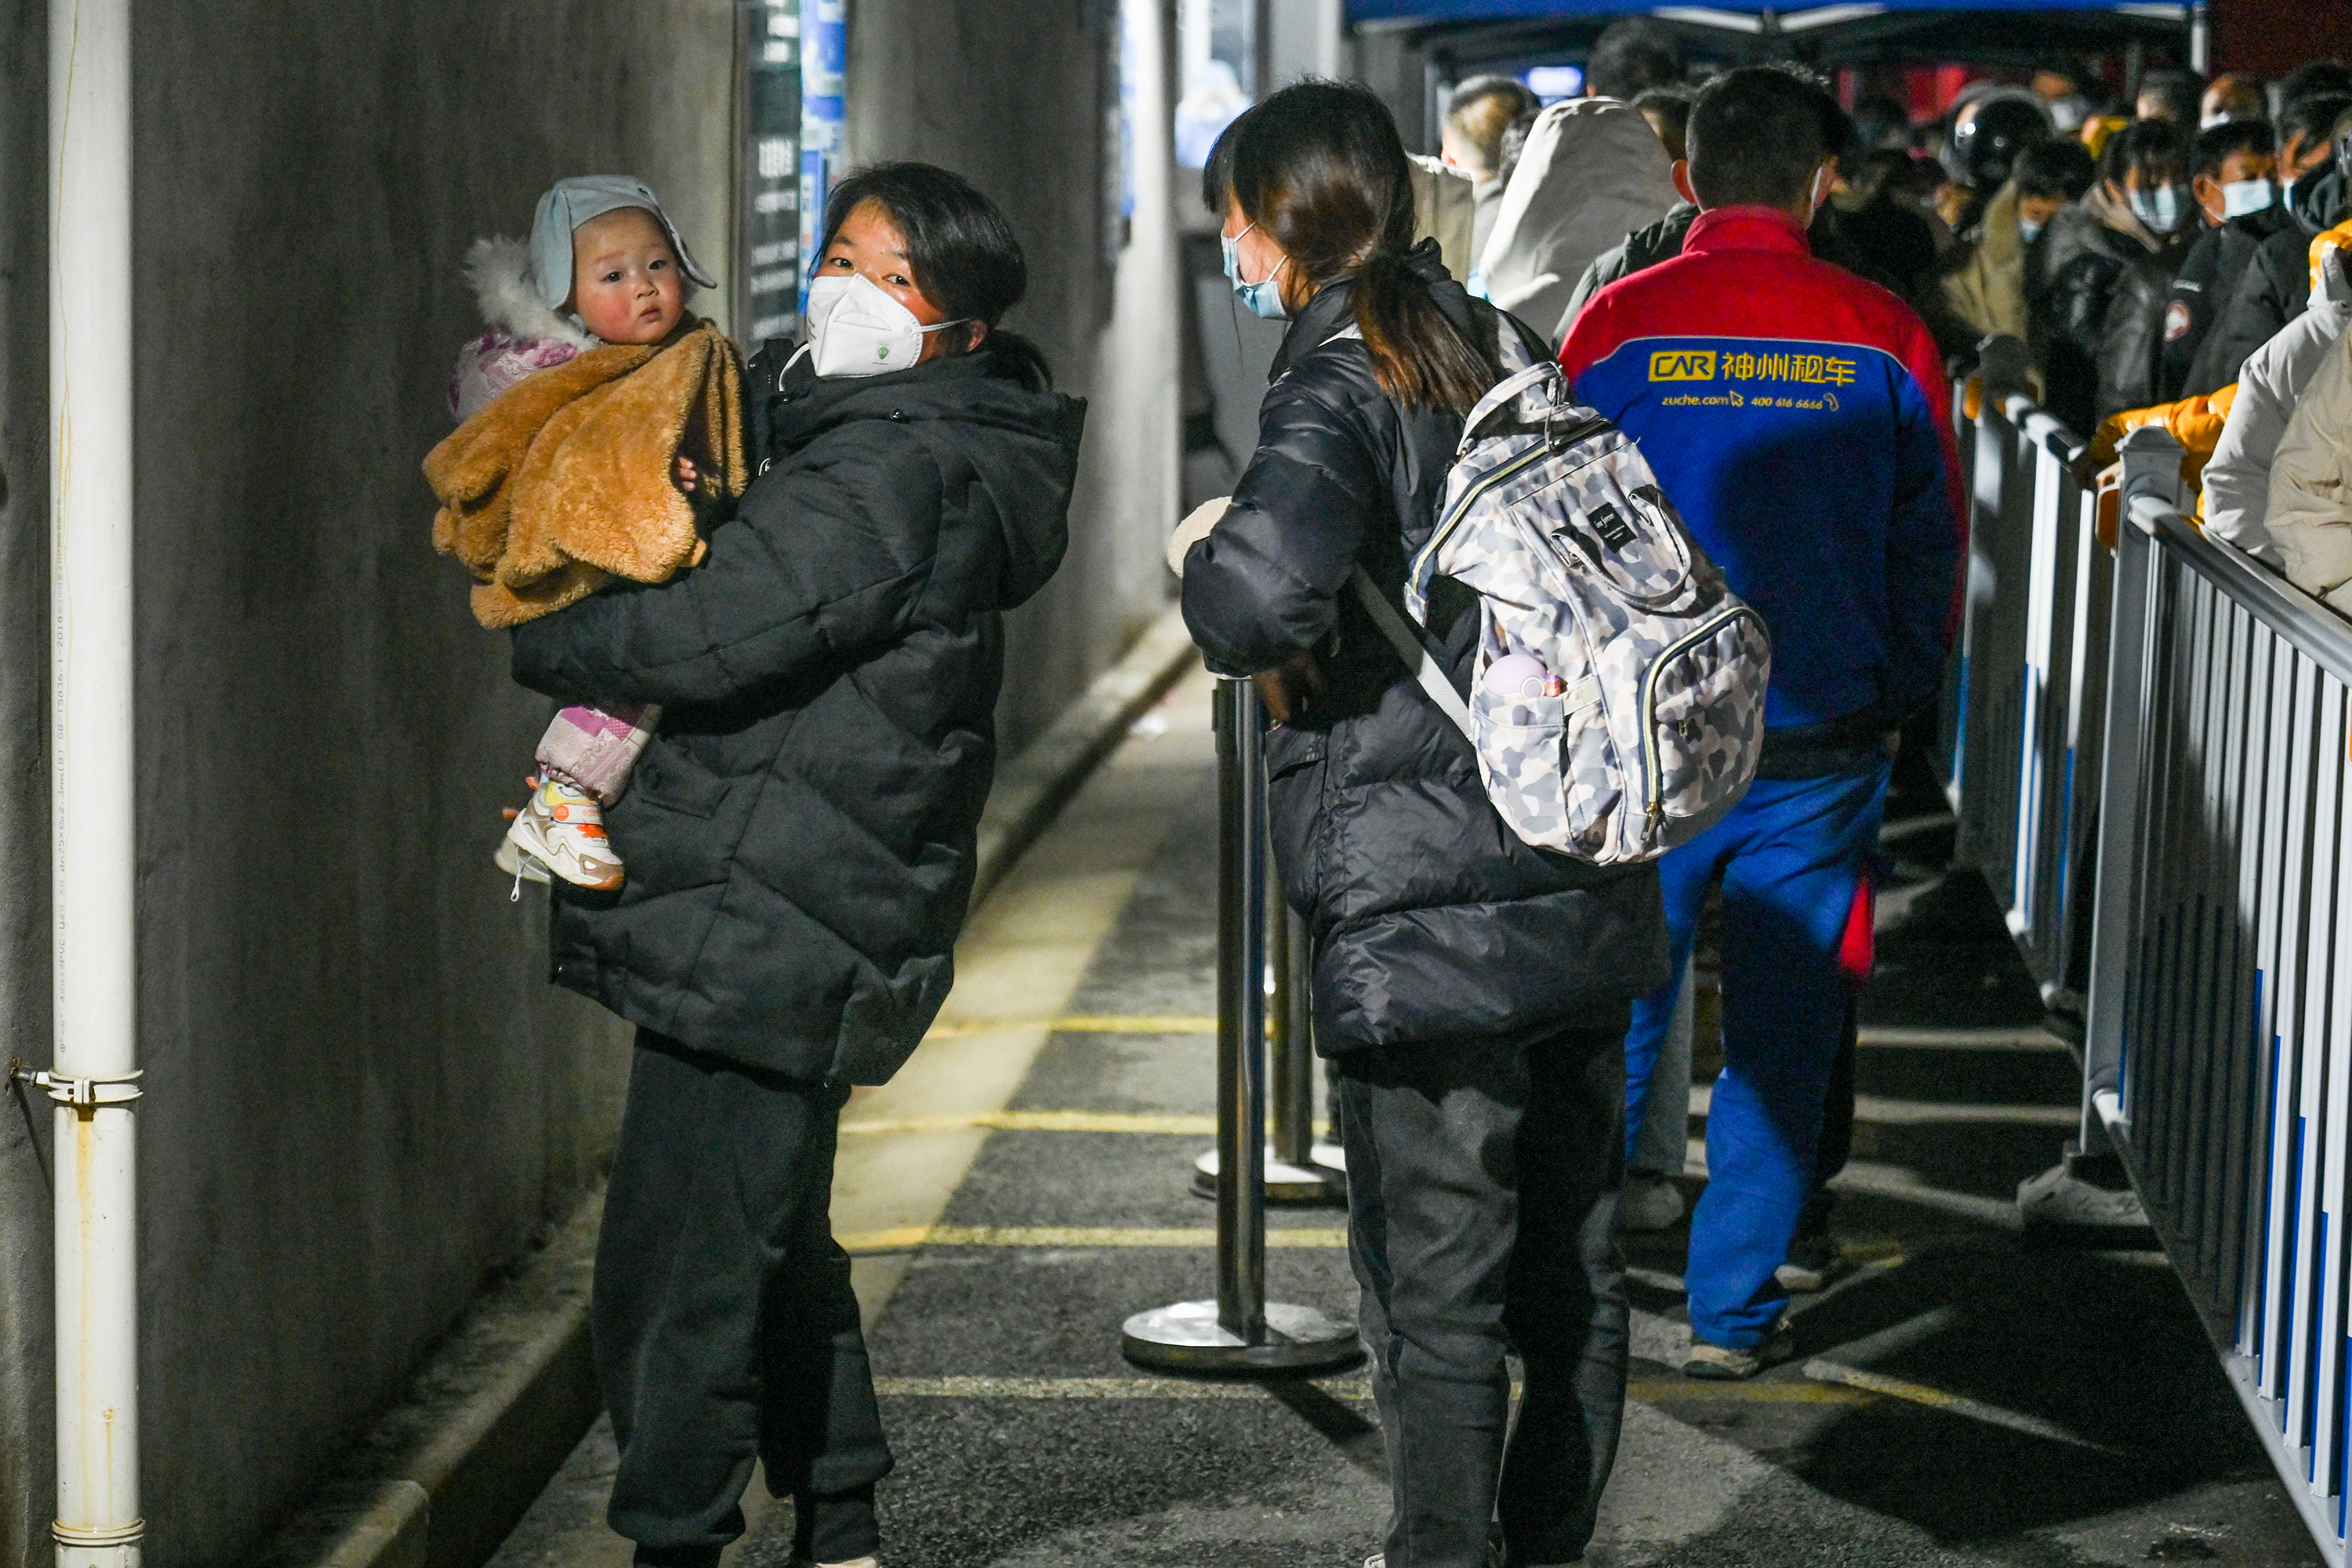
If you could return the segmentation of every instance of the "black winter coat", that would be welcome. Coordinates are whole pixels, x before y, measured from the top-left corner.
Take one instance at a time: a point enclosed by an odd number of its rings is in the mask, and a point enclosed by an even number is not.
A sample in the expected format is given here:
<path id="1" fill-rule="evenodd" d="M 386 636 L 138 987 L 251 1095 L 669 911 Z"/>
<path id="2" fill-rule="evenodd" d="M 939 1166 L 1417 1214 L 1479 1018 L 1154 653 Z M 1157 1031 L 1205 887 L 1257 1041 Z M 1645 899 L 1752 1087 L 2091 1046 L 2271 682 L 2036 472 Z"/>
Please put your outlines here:
<path id="1" fill-rule="evenodd" d="M 2053 415 L 2086 439 L 2107 416 L 2156 403 L 2163 325 L 2171 283 L 2187 247 L 2177 240 L 2151 252 L 2135 237 L 2109 227 L 2080 205 L 2063 207 L 2051 219 L 2044 257 L 2050 281 L 2047 355 L 2049 405 Z"/>
<path id="2" fill-rule="evenodd" d="M 2299 180 L 2289 192 L 2288 211 L 2292 221 L 2264 241 L 2243 272 L 2189 372 L 2189 395 L 2210 392 L 2239 379 L 2245 360 L 2306 309 L 2310 286 L 2308 245 L 2319 233 L 2352 216 L 2344 174 L 2328 164 Z"/>
<path id="3" fill-rule="evenodd" d="M 1078 400 L 1027 390 L 984 354 L 951 358 L 872 378 L 817 380 L 799 367 L 781 378 L 768 354 L 754 362 L 747 396 L 767 401 L 760 477 L 710 538 L 706 563 L 655 587 L 617 586 L 514 631 L 513 672 L 521 683 L 571 703 L 660 702 L 658 731 L 604 821 L 628 877 L 617 896 L 557 886 L 552 920 L 553 977 L 632 1021 L 701 1050 L 803 1079 L 885 1082 L 921 1038 L 950 989 L 955 942 L 973 883 L 976 825 L 992 781 L 1003 649 L 1000 613 L 1035 594 L 1062 560 L 1084 410 Z"/>
<path id="4" fill-rule="evenodd" d="M 1326 286 L 1289 329 L 1261 411 L 1260 445 L 1236 487 L 1231 510 L 1186 556 L 1182 605 L 1188 626 L 1214 668 L 1233 674 L 1265 670 L 1313 648 L 1330 679 L 1307 713 L 1268 734 L 1269 815 L 1286 894 L 1312 921 L 1318 1049 L 1332 1055 L 1362 1046 L 1516 1035 L 1591 1019 L 1595 1009 L 1654 990 L 1669 977 L 1659 882 L 1652 866 L 1603 869 L 1524 844 L 1489 804 L 1468 742 L 1430 701 L 1346 587 L 1359 562 L 1393 600 L 1400 595 L 1407 552 L 1426 540 L 1462 420 L 1442 410 L 1404 412 L 1379 389 L 1362 341 L 1334 337 L 1353 323 L 1349 284 Z M 1430 630 L 1465 690 L 1476 637 L 1475 595 L 1441 578 Z M 1412 262 L 1442 310 L 1479 342 L 1493 342 L 1496 316 L 1446 277 L 1433 242 L 1423 243 Z"/>
<path id="5" fill-rule="evenodd" d="M 2210 385 L 2198 383 L 2200 354 L 2234 298 L 2238 287 L 2267 240 L 2297 226 L 2283 207 L 2276 205 L 2209 227 L 2189 247 L 2174 279 L 2165 320 L 2158 402 L 2206 395 L 2236 379 L 2235 374 Z"/>

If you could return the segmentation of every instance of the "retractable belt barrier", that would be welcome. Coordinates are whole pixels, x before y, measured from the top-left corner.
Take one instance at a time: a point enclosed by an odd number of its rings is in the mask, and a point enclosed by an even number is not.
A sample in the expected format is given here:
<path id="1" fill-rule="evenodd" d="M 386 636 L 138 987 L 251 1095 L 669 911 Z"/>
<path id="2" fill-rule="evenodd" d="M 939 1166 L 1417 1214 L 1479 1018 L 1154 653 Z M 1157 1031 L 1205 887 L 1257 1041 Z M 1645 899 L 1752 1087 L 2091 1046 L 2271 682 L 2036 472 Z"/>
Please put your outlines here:
<path id="1" fill-rule="evenodd" d="M 1959 655 L 1948 693 L 1946 739 L 1960 858 L 1983 869 L 2047 998 L 2063 1010 L 2079 999 L 2084 1025 L 2084 1114 L 2075 1158 L 2114 1156 L 2215 1343 L 2223 1368 L 2327 1563 L 2345 1568 L 2352 1321 L 2347 1300 L 2347 1133 L 2352 1133 L 2352 878 L 2339 877 L 2352 761 L 2352 625 L 2188 521 L 2178 442 L 2158 427 L 2123 439 L 2122 522 L 2112 552 L 2096 539 L 2096 500 L 2077 472 L 2081 444 L 2022 397 L 1983 407 L 1969 397 L 1956 415 L 1972 504 L 1969 573 Z M 2055 1173 L 2025 1184 L 2021 1204 L 2049 1195 Z"/>
<path id="2" fill-rule="evenodd" d="M 1265 1250 L 1269 887 L 1262 707 L 1250 680 L 1219 680 L 1214 709 L 1219 765 L 1218 1126 L 1215 1174 L 1217 1291 L 1214 1300 L 1187 1300 L 1137 1313 L 1122 1325 L 1122 1352 L 1132 1361 L 1155 1369 L 1191 1373 L 1312 1373 L 1349 1365 L 1360 1353 L 1355 1330 L 1312 1309 L 1266 1300 Z M 1293 1142 L 1311 1137 L 1311 1114 L 1298 1098 L 1312 1091 L 1311 1068 L 1298 1059 L 1307 1044 L 1288 1025 L 1307 1012 L 1288 979 L 1299 966 L 1286 962 L 1278 981 L 1277 1033 L 1289 1046 L 1282 1099 Z"/>

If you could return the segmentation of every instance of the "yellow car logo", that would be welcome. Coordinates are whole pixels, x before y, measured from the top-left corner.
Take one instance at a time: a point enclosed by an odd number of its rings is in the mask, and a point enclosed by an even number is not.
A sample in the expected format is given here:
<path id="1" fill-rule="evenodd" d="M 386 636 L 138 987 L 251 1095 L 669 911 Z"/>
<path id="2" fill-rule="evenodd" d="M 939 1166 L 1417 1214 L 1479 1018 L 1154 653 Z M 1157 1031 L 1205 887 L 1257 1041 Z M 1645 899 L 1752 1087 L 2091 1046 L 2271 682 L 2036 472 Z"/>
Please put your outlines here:
<path id="1" fill-rule="evenodd" d="M 1716 351 L 1655 351 L 1650 356 L 1648 379 L 1653 382 L 1668 381 L 1705 381 L 1716 378 L 1717 356 Z"/>

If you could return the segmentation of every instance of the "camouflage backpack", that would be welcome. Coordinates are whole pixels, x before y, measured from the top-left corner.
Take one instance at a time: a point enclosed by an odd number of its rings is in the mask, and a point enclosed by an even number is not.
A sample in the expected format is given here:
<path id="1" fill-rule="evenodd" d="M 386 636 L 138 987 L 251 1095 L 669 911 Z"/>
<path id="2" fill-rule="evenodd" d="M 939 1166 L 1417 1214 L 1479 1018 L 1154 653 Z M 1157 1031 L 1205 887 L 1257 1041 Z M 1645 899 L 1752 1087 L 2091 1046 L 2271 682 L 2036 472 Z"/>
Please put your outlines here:
<path id="1" fill-rule="evenodd" d="M 1770 649 L 1766 627 L 1691 538 L 1633 443 L 1595 411 L 1573 404 L 1560 366 L 1531 358 L 1507 325 L 1501 334 L 1506 376 L 1472 410 L 1447 478 L 1433 533 L 1410 563 L 1403 595 L 1414 621 L 1424 620 L 1431 580 L 1442 574 L 1478 592 L 1482 625 L 1467 704 L 1421 639 L 1359 567 L 1353 584 L 1366 608 L 1433 699 L 1473 742 L 1489 796 L 1506 823 L 1525 841 L 1602 866 L 1652 859 L 1712 826 L 1745 795 L 1759 757 Z"/>

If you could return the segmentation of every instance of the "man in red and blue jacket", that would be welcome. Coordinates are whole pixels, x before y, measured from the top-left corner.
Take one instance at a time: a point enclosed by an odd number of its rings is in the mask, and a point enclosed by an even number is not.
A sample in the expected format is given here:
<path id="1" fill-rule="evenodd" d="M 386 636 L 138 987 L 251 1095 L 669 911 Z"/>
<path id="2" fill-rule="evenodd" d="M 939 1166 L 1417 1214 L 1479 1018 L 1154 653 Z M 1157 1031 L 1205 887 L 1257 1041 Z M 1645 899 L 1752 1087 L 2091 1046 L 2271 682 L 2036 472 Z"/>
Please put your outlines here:
<path id="1" fill-rule="evenodd" d="M 1723 1069 L 1707 1113 L 1708 1187 L 1693 1215 L 1686 1279 L 1694 1339 L 1687 1374 L 1742 1378 L 1789 1354 L 1784 1290 L 1776 1279 L 1811 1186 L 1829 1076 L 1870 951 L 1867 862 L 1875 847 L 1896 726 L 1937 695 L 1951 632 L 1961 536 L 1947 386 L 1928 329 L 1897 297 L 1810 255 L 1806 229 L 1828 186 L 1841 113 L 1822 89 L 1786 70 L 1760 66 L 1727 72 L 1697 99 L 1675 182 L 1701 208 L 1680 257 L 1620 280 L 1593 297 L 1574 322 L 1560 353 L 1577 396 L 1634 437 L 1691 534 L 1764 619 L 1774 642 L 1763 759 L 1751 791 L 1722 823 L 1662 861 L 1676 978 L 1637 1005 L 1628 1041 L 1628 1127 L 1637 1127 L 1708 884 L 1724 884 Z"/>

